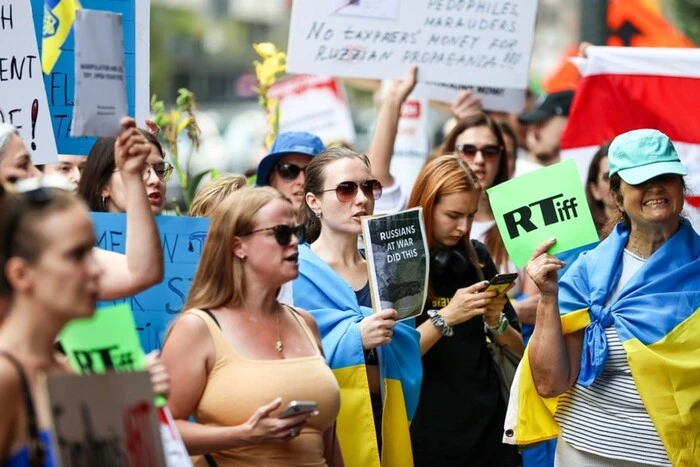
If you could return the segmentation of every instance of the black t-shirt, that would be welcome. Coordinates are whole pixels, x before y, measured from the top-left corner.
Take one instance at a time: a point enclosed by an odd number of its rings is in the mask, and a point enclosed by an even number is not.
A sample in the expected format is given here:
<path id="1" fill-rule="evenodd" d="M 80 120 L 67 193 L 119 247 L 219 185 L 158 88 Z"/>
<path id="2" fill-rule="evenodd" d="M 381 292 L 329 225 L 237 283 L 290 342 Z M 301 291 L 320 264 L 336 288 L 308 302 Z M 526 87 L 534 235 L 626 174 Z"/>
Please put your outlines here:
<path id="1" fill-rule="evenodd" d="M 501 395 L 499 379 L 486 344 L 483 318 L 476 317 L 454 327 L 454 336 L 441 338 L 423 357 L 423 378 L 418 408 L 411 425 L 411 432 L 415 466 L 516 466 L 520 464 L 517 447 L 501 444 L 506 405 Z M 446 273 L 439 277 L 431 277 L 431 285 L 437 298 L 427 300 L 426 309 L 440 309 L 447 305 L 457 290 L 480 281 L 476 268 L 471 266 L 463 276 Z M 497 274 L 497 270 L 485 246 L 481 242 L 472 241 L 483 268 L 483 275 L 488 280 Z M 519 330 L 517 317 L 511 305 L 507 302 L 504 311 L 511 325 Z M 416 321 L 420 324 L 429 318 L 424 312 Z"/>

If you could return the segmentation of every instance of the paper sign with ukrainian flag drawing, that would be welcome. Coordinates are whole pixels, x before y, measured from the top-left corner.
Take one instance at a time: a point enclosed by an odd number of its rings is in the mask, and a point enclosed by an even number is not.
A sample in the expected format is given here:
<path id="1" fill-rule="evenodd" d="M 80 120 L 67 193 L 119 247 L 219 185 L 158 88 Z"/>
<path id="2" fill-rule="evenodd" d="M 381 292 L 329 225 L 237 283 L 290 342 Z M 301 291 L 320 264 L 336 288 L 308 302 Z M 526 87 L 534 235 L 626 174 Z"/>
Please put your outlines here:
<path id="1" fill-rule="evenodd" d="M 695 466 L 700 458 L 700 325 L 700 238 L 687 221 L 683 220 L 678 231 L 658 249 L 623 287 L 612 303 L 606 303 L 620 276 L 618 266 L 630 232 L 619 227 L 595 249 L 585 253 L 571 266 L 560 282 L 559 303 L 563 332 L 567 334 L 585 330 L 580 370 L 576 384 L 586 387 L 592 385 L 603 370 L 607 355 L 605 328 L 613 325 L 625 350 L 635 386 L 674 467 Z M 557 414 L 559 397 L 544 399 L 536 393 L 527 350 L 515 376 L 505 426 L 504 443 L 527 445 L 556 437 L 560 429 L 553 415 Z"/>
<path id="2" fill-rule="evenodd" d="M 96 138 L 71 138 L 70 133 L 70 124 L 73 118 L 75 77 L 74 42 L 73 25 L 77 9 L 109 11 L 121 14 L 123 22 L 128 111 L 130 116 L 135 116 L 141 126 L 149 114 L 149 75 L 150 47 L 149 42 L 150 0 L 30 0 L 32 8 L 35 33 L 40 50 L 42 67 L 44 74 L 44 83 L 51 115 L 53 128 L 59 154 L 87 155 Z"/>

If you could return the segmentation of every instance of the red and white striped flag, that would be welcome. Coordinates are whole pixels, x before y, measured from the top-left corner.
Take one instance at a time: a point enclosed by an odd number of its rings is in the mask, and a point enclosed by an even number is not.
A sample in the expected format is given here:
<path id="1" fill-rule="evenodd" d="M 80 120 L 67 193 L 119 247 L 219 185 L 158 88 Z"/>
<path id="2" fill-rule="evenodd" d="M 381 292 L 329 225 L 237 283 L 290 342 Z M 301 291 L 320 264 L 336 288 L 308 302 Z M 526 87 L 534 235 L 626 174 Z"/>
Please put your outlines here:
<path id="1" fill-rule="evenodd" d="M 576 59 L 582 74 L 571 109 L 568 123 L 561 139 L 561 159 L 576 159 L 582 178 L 586 177 L 591 158 L 600 145 L 627 131 L 645 128 L 657 129 L 670 137 L 688 170 L 686 181 L 691 194 L 686 205 L 686 213 L 692 218 L 699 219 L 700 207 L 700 49 L 663 48 L 590 47 L 587 50 L 587 59 Z"/>

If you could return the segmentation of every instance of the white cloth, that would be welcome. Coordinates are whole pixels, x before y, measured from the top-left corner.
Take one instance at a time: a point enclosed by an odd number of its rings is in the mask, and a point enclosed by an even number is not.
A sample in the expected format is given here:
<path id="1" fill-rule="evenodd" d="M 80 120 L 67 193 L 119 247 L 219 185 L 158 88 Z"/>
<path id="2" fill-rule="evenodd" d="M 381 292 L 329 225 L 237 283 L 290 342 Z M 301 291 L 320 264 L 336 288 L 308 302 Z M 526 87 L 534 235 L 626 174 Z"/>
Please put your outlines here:
<path id="1" fill-rule="evenodd" d="M 374 214 L 393 214 L 401 211 L 405 208 L 408 198 L 408 194 L 403 189 L 398 180 L 395 180 L 394 185 L 387 187 L 383 187 L 382 196 L 377 200 L 375 202 Z"/>

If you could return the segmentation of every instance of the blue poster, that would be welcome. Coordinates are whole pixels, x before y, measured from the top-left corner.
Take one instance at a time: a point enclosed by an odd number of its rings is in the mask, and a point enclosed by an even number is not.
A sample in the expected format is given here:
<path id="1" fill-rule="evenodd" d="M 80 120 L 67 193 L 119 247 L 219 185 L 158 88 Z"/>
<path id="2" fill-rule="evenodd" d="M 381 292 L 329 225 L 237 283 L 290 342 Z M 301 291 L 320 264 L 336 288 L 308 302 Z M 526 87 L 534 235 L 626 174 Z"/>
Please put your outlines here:
<path id="1" fill-rule="evenodd" d="M 60 56 L 52 72 L 48 75 L 44 75 L 44 80 L 52 121 L 53 128 L 59 154 L 87 155 L 95 142 L 95 138 L 70 138 L 70 127 L 73 115 L 74 100 L 75 74 L 74 65 L 74 34 L 72 30 L 61 50 Z M 124 38 L 128 111 L 130 116 L 135 116 L 136 108 L 136 91 L 135 87 L 136 59 L 136 0 L 80 0 L 82 8 L 122 13 Z M 44 11 L 44 0 L 31 0 L 34 24 L 40 55 L 42 46 Z"/>
<path id="2" fill-rule="evenodd" d="M 145 352 L 161 348 L 168 327 L 182 310 L 203 248 L 209 223 L 209 219 L 171 216 L 157 216 L 156 219 L 160 233 L 165 265 L 163 282 L 129 298 L 100 303 L 97 308 L 128 302 L 132 310 L 141 342 Z M 91 213 L 96 232 L 99 248 L 125 254 L 126 236 L 126 218 L 125 214 L 100 213 Z"/>

